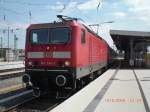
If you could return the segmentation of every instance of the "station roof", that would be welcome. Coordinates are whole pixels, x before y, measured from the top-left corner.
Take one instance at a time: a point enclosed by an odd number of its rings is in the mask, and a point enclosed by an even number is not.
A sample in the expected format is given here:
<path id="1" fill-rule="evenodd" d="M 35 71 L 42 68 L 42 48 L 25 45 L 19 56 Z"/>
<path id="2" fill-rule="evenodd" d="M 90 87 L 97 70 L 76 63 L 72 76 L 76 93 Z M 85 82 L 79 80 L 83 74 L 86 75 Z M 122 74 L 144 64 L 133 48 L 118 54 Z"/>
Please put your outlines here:
<path id="1" fill-rule="evenodd" d="M 114 43 L 119 50 L 124 50 L 129 48 L 129 42 L 132 38 L 134 41 L 134 43 L 141 42 L 147 42 L 149 41 L 150 43 L 150 32 L 135 31 L 131 31 L 119 30 L 110 30 L 110 34 L 114 42 Z"/>

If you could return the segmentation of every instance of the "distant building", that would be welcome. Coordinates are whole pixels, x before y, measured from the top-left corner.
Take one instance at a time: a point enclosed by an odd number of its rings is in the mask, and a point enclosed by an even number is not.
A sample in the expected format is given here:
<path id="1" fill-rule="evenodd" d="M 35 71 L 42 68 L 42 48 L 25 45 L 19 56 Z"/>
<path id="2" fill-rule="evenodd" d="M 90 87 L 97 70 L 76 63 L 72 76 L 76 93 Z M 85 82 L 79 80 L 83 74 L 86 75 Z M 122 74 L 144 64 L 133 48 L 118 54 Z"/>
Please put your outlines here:
<path id="1" fill-rule="evenodd" d="M 0 61 L 15 61 L 24 60 L 24 56 L 25 54 L 23 49 L 20 49 L 14 50 L 10 48 L 9 49 L 7 48 L 0 48 Z"/>
<path id="2" fill-rule="evenodd" d="M 17 60 L 24 60 L 25 54 L 25 50 L 23 49 L 18 49 L 17 48 L 16 53 Z M 14 52 L 15 52 L 15 51 L 14 50 Z"/>

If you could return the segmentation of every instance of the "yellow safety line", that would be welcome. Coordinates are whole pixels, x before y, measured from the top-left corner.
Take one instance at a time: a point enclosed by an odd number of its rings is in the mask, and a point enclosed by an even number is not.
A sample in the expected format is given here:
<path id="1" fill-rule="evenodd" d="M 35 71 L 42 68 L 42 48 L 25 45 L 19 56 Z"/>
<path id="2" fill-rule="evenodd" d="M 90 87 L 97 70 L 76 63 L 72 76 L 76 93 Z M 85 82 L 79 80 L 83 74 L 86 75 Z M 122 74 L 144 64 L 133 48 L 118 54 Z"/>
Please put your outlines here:
<path id="1" fill-rule="evenodd" d="M 19 85 L 14 85 L 6 88 L 0 89 L 0 95 L 3 94 L 17 90 L 25 87 L 24 84 L 17 84 Z"/>

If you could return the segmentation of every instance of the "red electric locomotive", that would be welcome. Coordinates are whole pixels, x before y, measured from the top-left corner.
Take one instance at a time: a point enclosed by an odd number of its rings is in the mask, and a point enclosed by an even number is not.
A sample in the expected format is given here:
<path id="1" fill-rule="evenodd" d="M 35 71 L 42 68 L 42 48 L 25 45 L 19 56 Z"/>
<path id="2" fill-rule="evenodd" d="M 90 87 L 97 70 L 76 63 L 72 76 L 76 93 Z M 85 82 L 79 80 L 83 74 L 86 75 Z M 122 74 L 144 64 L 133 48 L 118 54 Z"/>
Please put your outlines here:
<path id="1" fill-rule="evenodd" d="M 78 87 L 82 86 L 83 82 L 87 81 L 93 77 L 93 72 L 97 73 L 107 66 L 108 56 L 108 46 L 106 42 L 92 31 L 84 25 L 79 23 L 75 18 L 70 18 L 63 16 L 59 15 L 58 18 L 61 19 L 61 22 L 48 23 L 44 24 L 31 24 L 27 30 L 26 38 L 25 57 L 25 70 L 26 74 L 23 76 L 23 80 L 27 85 L 32 85 L 37 96 L 44 91 L 52 91 L 56 90 L 57 94 L 61 94 L 62 91 L 66 89 L 74 90 Z"/>

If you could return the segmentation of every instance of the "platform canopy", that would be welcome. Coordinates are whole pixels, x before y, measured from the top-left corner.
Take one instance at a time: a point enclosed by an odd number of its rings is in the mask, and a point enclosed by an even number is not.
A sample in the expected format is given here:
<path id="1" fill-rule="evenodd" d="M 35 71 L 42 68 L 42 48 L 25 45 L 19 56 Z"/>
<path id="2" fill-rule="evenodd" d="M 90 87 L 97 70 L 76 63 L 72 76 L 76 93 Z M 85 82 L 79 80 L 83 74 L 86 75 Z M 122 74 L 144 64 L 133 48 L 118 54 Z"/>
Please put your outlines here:
<path id="1" fill-rule="evenodd" d="M 114 30 L 110 30 L 110 34 L 114 42 L 114 43 L 119 51 L 124 51 L 124 63 L 133 67 L 133 66 L 137 67 L 137 66 L 143 67 L 147 66 L 146 67 L 150 65 L 149 53 L 150 51 L 149 49 L 150 45 L 150 32 L 133 31 Z"/>
<path id="2" fill-rule="evenodd" d="M 144 42 L 150 42 L 150 32 L 135 31 L 131 31 L 119 30 L 110 30 L 110 34 L 114 42 L 114 43 L 118 49 L 119 50 L 127 50 L 129 46 L 130 42 L 131 39 L 132 41 L 133 39 L 134 43 L 142 42 L 146 43 Z"/>

